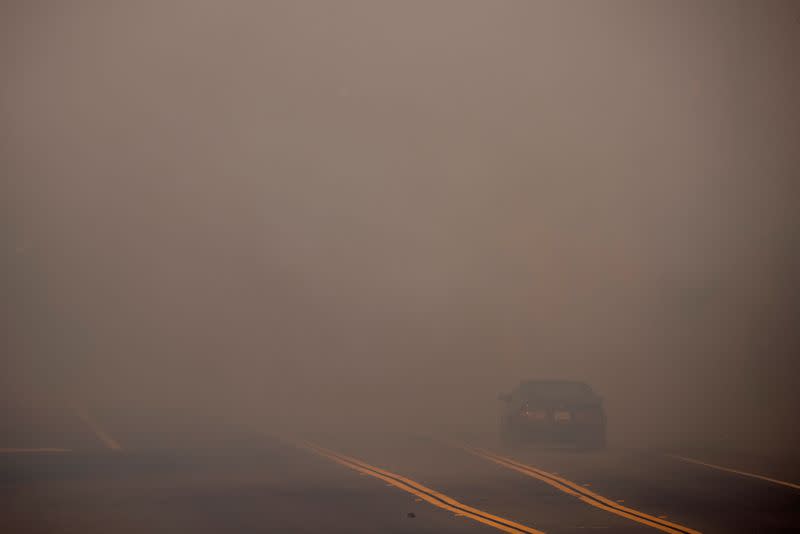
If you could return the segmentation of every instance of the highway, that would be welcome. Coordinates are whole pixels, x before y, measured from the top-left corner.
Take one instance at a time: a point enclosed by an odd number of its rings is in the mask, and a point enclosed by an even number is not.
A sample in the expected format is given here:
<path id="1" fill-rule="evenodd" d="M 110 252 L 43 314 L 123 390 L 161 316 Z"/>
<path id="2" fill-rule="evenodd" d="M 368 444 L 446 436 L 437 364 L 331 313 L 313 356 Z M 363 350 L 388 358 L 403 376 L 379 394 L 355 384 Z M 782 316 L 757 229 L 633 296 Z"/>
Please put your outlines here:
<path id="1" fill-rule="evenodd" d="M 381 432 L 367 428 L 348 432 L 318 431 L 273 434 L 265 425 L 230 424 L 216 419 L 159 414 L 113 417 L 63 405 L 5 421 L 0 446 L 0 533 L 322 532 L 522 532 L 529 533 L 640 532 L 703 533 L 800 531 L 800 488 L 792 466 L 691 451 L 630 450 L 615 444 L 601 452 L 535 448 L 502 449 L 492 433 L 437 434 L 428 432 Z"/>

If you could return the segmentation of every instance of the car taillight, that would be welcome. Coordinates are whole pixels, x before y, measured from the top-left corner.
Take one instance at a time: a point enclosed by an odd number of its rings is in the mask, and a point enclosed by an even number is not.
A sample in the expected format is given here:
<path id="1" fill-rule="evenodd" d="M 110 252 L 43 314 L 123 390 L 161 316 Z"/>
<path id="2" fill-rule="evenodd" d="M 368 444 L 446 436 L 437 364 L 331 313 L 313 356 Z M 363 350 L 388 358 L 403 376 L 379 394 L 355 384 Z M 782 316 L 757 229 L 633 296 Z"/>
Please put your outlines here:
<path id="1" fill-rule="evenodd" d="M 523 416 L 530 420 L 538 421 L 542 421 L 547 419 L 547 411 L 540 409 L 525 409 L 523 412 Z"/>

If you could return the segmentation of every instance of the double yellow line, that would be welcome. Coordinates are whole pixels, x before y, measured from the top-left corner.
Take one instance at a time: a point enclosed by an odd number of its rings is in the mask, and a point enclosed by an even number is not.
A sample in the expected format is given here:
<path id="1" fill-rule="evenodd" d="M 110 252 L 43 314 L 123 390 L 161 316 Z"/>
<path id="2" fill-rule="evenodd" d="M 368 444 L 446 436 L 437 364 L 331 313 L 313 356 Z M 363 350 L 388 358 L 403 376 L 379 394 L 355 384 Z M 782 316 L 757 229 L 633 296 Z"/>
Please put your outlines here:
<path id="1" fill-rule="evenodd" d="M 363 474 L 380 479 L 391 485 L 414 495 L 435 506 L 490 526 L 504 532 L 516 534 L 544 534 L 543 532 L 535 529 L 466 505 L 439 492 L 400 475 L 376 467 L 359 460 L 322 447 L 304 440 L 289 439 L 298 446 Z"/>
<path id="2" fill-rule="evenodd" d="M 96 436 L 98 440 L 111 450 L 118 451 L 122 449 L 120 443 L 104 430 L 89 414 L 88 410 L 81 408 L 76 408 L 75 412 L 78 418 L 86 424 Z"/>
<path id="3" fill-rule="evenodd" d="M 587 489 L 576 483 L 554 474 L 500 455 L 491 451 L 459 443 L 454 445 L 474 455 L 481 457 L 499 465 L 537 479 L 563 492 L 573 496 L 590 505 L 608 512 L 656 529 L 673 534 L 700 534 L 698 531 L 642 512 L 622 505 Z"/>

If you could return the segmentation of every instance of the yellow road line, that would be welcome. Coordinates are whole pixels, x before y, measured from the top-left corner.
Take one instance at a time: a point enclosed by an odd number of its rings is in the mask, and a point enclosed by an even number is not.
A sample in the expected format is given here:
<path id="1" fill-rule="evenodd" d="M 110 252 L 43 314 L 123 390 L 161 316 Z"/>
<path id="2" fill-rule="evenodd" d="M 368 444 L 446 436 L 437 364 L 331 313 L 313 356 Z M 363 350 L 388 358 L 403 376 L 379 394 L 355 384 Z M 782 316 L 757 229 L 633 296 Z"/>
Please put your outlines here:
<path id="1" fill-rule="evenodd" d="M 688 457 L 672 454 L 667 454 L 667 456 L 676 459 L 686 462 L 695 464 L 726 472 L 732 473 L 765 481 L 800 490 L 800 484 L 793 483 L 772 478 L 731 468 L 708 463 Z"/>
<path id="2" fill-rule="evenodd" d="M 519 534 L 544 534 L 543 532 L 498 516 L 468 506 L 422 484 L 397 474 L 376 467 L 359 460 L 319 446 L 305 440 L 291 440 L 298 446 L 310 451 L 363 474 L 378 478 L 391 485 L 412 494 L 433 505 L 451 512 L 459 516 L 466 517 L 490 526 L 504 532 Z"/>
<path id="3" fill-rule="evenodd" d="M 554 474 L 500 455 L 488 450 L 461 444 L 453 444 L 466 451 L 507 468 L 540 480 L 563 492 L 573 496 L 590 505 L 608 512 L 656 529 L 674 534 L 700 534 L 698 531 L 685 527 L 622 505 L 598 494 L 576 483 Z"/>
<path id="4" fill-rule="evenodd" d="M 71 449 L 57 448 L 0 448 L 0 453 L 31 453 L 66 452 L 71 452 Z"/>
<path id="5" fill-rule="evenodd" d="M 98 425 L 90 416 L 87 410 L 76 410 L 77 415 L 92 431 L 95 435 L 108 449 L 117 451 L 122 449 L 121 445 Z"/>

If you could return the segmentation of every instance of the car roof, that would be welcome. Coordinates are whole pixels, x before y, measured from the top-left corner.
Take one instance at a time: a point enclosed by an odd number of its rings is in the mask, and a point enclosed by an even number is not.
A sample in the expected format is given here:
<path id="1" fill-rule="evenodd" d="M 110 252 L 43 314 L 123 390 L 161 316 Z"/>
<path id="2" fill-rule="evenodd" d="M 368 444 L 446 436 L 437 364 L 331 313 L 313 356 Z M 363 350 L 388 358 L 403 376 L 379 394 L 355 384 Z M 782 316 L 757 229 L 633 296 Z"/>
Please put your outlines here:
<path id="1" fill-rule="evenodd" d="M 536 379 L 534 380 L 524 380 L 520 382 L 520 386 L 532 385 L 541 384 L 577 384 L 589 386 L 586 382 L 577 380 L 553 379 Z"/>

